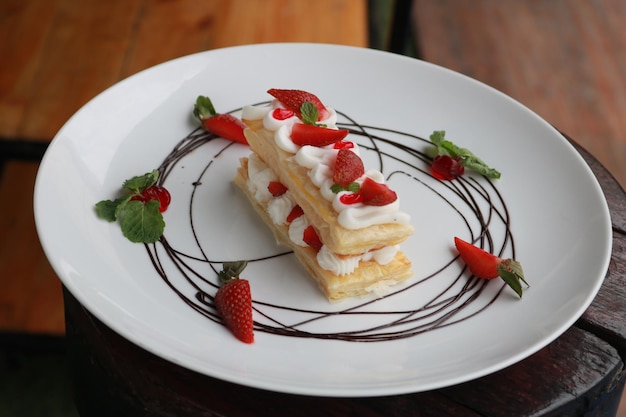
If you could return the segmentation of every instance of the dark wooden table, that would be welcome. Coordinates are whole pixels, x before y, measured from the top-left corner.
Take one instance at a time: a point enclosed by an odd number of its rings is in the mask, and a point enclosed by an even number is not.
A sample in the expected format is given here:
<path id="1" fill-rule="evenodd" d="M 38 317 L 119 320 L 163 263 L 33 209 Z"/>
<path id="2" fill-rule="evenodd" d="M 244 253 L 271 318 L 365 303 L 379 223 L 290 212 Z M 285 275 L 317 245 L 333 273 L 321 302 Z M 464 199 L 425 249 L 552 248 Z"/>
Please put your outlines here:
<path id="1" fill-rule="evenodd" d="M 208 416 L 275 416 L 358 416 L 363 417 L 388 416 L 452 416 L 456 417 L 505 416 L 615 416 L 626 378 L 623 361 L 626 351 L 626 193 L 600 164 L 584 150 L 578 148 L 601 183 L 610 207 L 614 233 L 612 258 L 606 279 L 597 297 L 578 322 L 554 342 L 530 357 L 508 368 L 480 379 L 439 390 L 412 394 L 374 398 L 324 398 L 277 393 L 232 384 L 199 374 L 173 364 L 149 353 L 119 336 L 92 315 L 66 289 L 64 293 L 66 321 L 72 376 L 75 382 L 76 404 L 82 417 L 101 416 Z"/>

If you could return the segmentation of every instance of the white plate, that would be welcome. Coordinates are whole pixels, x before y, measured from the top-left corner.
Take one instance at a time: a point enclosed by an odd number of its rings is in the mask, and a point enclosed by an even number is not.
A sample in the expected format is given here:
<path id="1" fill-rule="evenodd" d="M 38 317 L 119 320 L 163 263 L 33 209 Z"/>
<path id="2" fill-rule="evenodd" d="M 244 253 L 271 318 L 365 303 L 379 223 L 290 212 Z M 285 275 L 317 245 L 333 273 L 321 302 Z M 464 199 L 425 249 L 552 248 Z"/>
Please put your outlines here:
<path id="1" fill-rule="evenodd" d="M 97 96 L 72 117 L 53 140 L 41 164 L 35 190 L 35 215 L 40 238 L 49 260 L 66 287 L 89 311 L 128 340 L 170 361 L 199 372 L 236 383 L 283 392 L 330 396 L 377 396 L 434 389 L 477 378 L 522 360 L 559 336 L 585 311 L 602 283 L 611 254 L 611 227 L 607 205 L 596 179 L 581 157 L 563 137 L 537 115 L 499 92 L 457 73 L 414 59 L 367 49 L 315 44 L 269 44 L 229 48 L 192 55 L 161 64 L 126 79 Z M 448 326 L 398 340 L 367 343 L 282 336 L 257 331 L 254 345 L 241 344 L 222 327 L 190 307 L 157 274 L 143 245 L 130 243 L 122 237 L 119 226 L 99 220 L 92 209 L 97 201 L 115 197 L 123 180 L 157 168 L 179 140 L 195 127 L 190 113 L 197 94 L 209 95 L 221 113 L 269 99 L 266 91 L 272 87 L 305 89 L 316 94 L 328 105 L 347 114 L 360 124 L 393 129 L 426 137 L 434 130 L 446 130 L 449 138 L 470 149 L 503 174 L 491 187 L 484 178 L 467 175 L 462 182 L 483 185 L 486 191 L 469 190 L 484 215 L 490 211 L 481 194 L 493 197 L 494 217 L 488 228 L 496 249 L 504 248 L 504 256 L 513 254 L 502 218 L 507 208 L 516 258 L 522 262 L 530 286 L 520 301 L 511 292 L 494 279 L 470 306 L 448 320 Z M 206 144 L 180 161 L 166 183 L 174 199 L 165 215 L 167 240 L 185 254 L 222 261 L 282 253 L 231 181 L 237 159 L 249 151 L 220 139 Z M 417 309 L 458 275 L 462 264 L 454 260 L 453 235 L 469 238 L 481 231 L 477 215 L 444 183 L 430 179 L 424 163 L 396 147 L 380 146 L 409 165 L 384 157 L 385 174 L 400 169 L 410 175 L 394 175 L 391 181 L 417 231 L 402 247 L 414 264 L 413 284 L 453 261 L 444 271 L 424 283 L 360 310 L 392 311 Z M 330 312 L 364 302 L 357 299 L 334 305 L 329 304 L 289 255 L 251 264 L 246 271 L 255 301 Z M 320 333 L 343 332 L 389 321 L 390 315 L 330 315 L 303 328 Z M 165 260 L 166 274 L 176 288 L 192 300 L 193 293 L 172 264 Z M 257 305 L 259 310 L 286 324 L 301 320 L 304 315 Z M 203 277 L 215 279 L 206 263 L 191 261 Z M 427 144 L 384 133 L 422 151 Z M 366 164 L 376 164 L 375 154 L 366 152 Z M 190 211 L 192 184 L 200 179 Z M 190 219 L 194 221 L 198 244 L 191 234 Z M 275 325 L 256 312 L 258 322 Z"/>

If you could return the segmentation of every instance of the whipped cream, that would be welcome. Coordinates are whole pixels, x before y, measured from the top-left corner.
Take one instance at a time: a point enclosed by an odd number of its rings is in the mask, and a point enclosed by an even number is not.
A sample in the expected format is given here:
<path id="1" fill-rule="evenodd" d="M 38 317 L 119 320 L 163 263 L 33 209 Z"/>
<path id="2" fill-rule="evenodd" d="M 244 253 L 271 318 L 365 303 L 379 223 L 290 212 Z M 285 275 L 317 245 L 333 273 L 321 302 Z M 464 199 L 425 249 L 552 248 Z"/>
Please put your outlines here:
<path id="1" fill-rule="evenodd" d="M 279 196 L 273 196 L 268 190 L 269 181 L 276 181 L 277 177 L 269 167 L 255 154 L 250 154 L 248 164 L 248 180 L 247 185 L 250 192 L 259 203 L 265 203 L 268 215 L 276 225 L 283 226 L 288 225 L 288 232 L 289 238 L 294 244 L 304 247 L 309 246 L 303 239 L 305 229 L 310 225 L 306 215 L 302 215 L 288 223 L 287 218 L 296 204 L 289 190 Z M 395 256 L 398 250 L 398 246 L 391 246 L 354 256 L 339 256 L 332 253 L 324 244 L 317 254 L 317 262 L 322 268 L 340 276 L 351 274 L 358 266 L 360 261 L 374 261 L 382 265 L 389 263 Z"/>
<path id="2" fill-rule="evenodd" d="M 247 106 L 243 108 L 242 117 L 246 119 L 263 119 L 264 128 L 273 132 L 276 145 L 281 149 L 294 155 L 295 162 L 308 169 L 308 175 L 313 184 L 318 187 L 323 197 L 332 203 L 333 208 L 338 214 L 338 223 L 345 228 L 353 230 L 380 224 L 396 223 L 405 224 L 410 223 L 410 215 L 399 210 L 400 204 L 399 198 L 387 205 L 381 206 L 369 206 L 362 203 L 344 204 L 340 197 L 348 191 L 334 193 L 331 188 L 333 184 L 333 168 L 338 150 L 331 145 L 325 147 L 303 146 L 296 145 L 290 138 L 293 125 L 301 122 L 297 116 L 281 119 L 275 119 L 273 109 L 282 108 L 281 103 L 274 99 L 269 105 L 257 106 Z M 368 177 L 380 183 L 385 183 L 383 174 L 376 170 L 369 170 L 361 177 L 355 181 L 360 184 Z M 336 130 L 337 115 L 334 109 L 327 107 L 329 116 L 319 123 Z M 359 155 L 358 144 L 349 150 Z"/>

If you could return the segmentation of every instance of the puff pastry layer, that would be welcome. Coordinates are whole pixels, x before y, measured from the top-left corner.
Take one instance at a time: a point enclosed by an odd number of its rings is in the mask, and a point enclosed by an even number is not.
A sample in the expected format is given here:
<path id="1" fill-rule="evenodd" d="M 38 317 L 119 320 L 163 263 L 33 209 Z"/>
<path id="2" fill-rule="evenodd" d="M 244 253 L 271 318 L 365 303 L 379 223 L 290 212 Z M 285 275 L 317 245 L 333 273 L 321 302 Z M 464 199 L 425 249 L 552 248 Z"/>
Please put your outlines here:
<path id="1" fill-rule="evenodd" d="M 276 146 L 272 132 L 263 128 L 263 120 L 243 120 L 246 125 L 245 134 L 251 149 L 255 153 L 269 166 L 273 168 L 281 183 L 294 193 L 294 197 L 316 230 L 321 240 L 331 252 L 343 255 L 356 255 L 375 249 L 399 244 L 408 238 L 415 231 L 410 224 L 396 223 L 389 223 L 371 226 L 359 229 L 348 229 L 339 224 L 337 214 L 333 208 L 332 203 L 324 198 L 319 190 L 308 177 L 307 170 L 296 162 L 293 155 Z"/>
<path id="2" fill-rule="evenodd" d="M 276 225 L 269 216 L 266 205 L 256 200 L 248 185 L 248 158 L 242 158 L 234 182 L 244 193 L 257 213 L 271 230 L 278 242 L 291 248 L 299 260 L 317 282 L 322 291 L 330 301 L 337 301 L 349 297 L 365 295 L 372 292 L 380 295 L 388 292 L 390 287 L 412 276 L 411 263 L 403 253 L 399 250 L 391 261 L 383 265 L 373 260 L 360 261 L 357 268 L 351 274 L 337 275 L 320 267 L 317 258 L 317 251 L 310 247 L 305 247 L 294 244 L 289 237 L 288 225 Z M 359 246 L 377 248 L 381 247 L 380 242 Z M 292 186 L 300 182 L 294 179 Z M 372 243 L 376 238 L 367 239 Z M 322 214 L 319 218 L 325 218 Z M 326 243 L 322 236 L 322 242 Z M 364 253 L 362 249 L 358 253 Z"/>

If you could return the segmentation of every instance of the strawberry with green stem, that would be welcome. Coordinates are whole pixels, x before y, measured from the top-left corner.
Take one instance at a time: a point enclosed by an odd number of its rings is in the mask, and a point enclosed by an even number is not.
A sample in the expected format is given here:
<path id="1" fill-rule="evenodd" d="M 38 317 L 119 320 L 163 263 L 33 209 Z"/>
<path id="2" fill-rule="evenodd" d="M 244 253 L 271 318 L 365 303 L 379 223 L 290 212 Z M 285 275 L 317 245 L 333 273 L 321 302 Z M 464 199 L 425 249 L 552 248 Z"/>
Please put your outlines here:
<path id="1" fill-rule="evenodd" d="M 238 118 L 231 114 L 223 114 L 217 113 L 209 97 L 203 96 L 198 96 L 194 107 L 193 114 L 201 123 L 203 127 L 207 131 L 225 139 L 246 145 L 248 144 L 244 134 L 245 124 Z"/>
<path id="2" fill-rule="evenodd" d="M 302 90 L 288 89 L 280 89 L 272 88 L 267 92 L 281 102 L 285 108 L 294 112 L 301 119 L 307 118 L 313 124 L 325 119 L 329 116 L 329 112 L 319 98 L 313 94 Z M 303 114 L 302 105 L 307 102 L 311 104 L 316 110 L 315 119 L 309 119 L 312 113 L 306 114 L 306 109 Z"/>
<path id="3" fill-rule="evenodd" d="M 253 330 L 254 326 L 251 294 L 249 281 L 240 277 L 240 275 L 247 265 L 247 261 L 223 262 L 223 269 L 218 274 L 220 286 L 214 298 L 216 308 L 226 327 L 242 342 L 250 344 L 254 342 L 254 335 Z"/>
<path id="4" fill-rule="evenodd" d="M 468 267 L 471 273 L 480 278 L 485 279 L 502 278 L 508 286 L 512 288 L 521 299 L 523 292 L 521 282 L 528 286 L 524 276 L 523 271 L 520 263 L 512 259 L 503 259 L 465 241 L 455 236 L 454 241 L 455 245 L 461 257 Z"/>
<path id="5" fill-rule="evenodd" d="M 300 90 L 278 89 L 271 89 L 267 92 L 276 98 L 287 109 L 294 112 L 303 123 L 297 123 L 292 126 L 291 139 L 296 145 L 303 146 L 307 145 L 321 147 L 337 143 L 343 139 L 348 135 L 348 129 L 331 129 L 319 123 L 329 117 L 330 114 L 319 98 L 313 94 Z"/>

